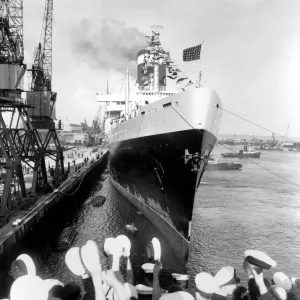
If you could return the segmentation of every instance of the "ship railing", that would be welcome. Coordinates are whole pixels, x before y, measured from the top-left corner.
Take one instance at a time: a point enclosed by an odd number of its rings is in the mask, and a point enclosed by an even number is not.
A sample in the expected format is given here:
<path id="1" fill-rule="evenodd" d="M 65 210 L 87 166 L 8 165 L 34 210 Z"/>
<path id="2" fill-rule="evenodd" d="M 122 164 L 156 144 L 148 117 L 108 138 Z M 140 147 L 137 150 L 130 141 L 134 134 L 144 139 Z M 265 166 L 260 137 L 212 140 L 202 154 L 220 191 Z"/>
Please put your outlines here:
<path id="1" fill-rule="evenodd" d="M 158 92 L 173 92 L 179 90 L 177 89 L 173 89 L 175 88 L 171 89 L 169 87 L 169 89 L 165 86 L 161 86 L 158 88 L 153 87 L 155 86 L 139 86 L 139 91 L 143 91 Z"/>

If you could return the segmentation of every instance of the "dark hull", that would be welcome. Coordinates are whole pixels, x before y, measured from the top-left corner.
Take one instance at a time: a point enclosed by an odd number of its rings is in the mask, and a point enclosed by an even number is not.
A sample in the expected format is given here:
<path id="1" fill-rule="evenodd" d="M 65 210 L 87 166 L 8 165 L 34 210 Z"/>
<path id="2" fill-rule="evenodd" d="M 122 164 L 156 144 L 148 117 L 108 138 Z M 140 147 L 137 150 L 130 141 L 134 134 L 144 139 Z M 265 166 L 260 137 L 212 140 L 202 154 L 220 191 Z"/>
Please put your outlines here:
<path id="1" fill-rule="evenodd" d="M 188 244 L 190 231 L 190 222 L 192 218 L 195 194 L 196 190 L 199 185 L 204 169 L 204 160 L 198 161 L 192 159 L 191 156 L 185 156 L 187 149 L 190 154 L 198 153 L 209 155 L 216 140 L 214 135 L 206 131 L 185 130 L 183 131 L 149 136 L 127 140 L 116 143 L 110 145 L 111 156 L 110 163 L 112 182 L 124 196 L 143 212 L 150 221 L 159 228 L 162 233 L 166 235 L 176 248 L 179 246 L 184 254 L 187 255 Z M 182 246 L 177 245 L 180 239 Z"/>

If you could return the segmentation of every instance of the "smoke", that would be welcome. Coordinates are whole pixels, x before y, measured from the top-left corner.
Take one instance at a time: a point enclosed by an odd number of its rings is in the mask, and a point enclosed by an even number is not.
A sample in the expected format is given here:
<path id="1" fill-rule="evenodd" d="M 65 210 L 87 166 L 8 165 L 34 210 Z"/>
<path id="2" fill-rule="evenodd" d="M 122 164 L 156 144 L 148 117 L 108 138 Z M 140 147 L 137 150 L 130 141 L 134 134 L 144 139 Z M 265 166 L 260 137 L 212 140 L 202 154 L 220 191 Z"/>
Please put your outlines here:
<path id="1" fill-rule="evenodd" d="M 87 63 L 90 68 L 95 70 L 99 69 L 103 70 L 114 69 L 118 71 L 122 71 L 126 68 L 130 66 L 130 60 L 136 60 L 137 52 L 142 49 L 145 43 L 145 34 L 141 33 L 137 28 L 131 27 L 126 27 L 125 23 L 110 19 L 90 22 L 92 21 L 85 19 L 79 22 L 78 28 L 72 31 L 72 46 L 75 57 L 79 60 Z"/>

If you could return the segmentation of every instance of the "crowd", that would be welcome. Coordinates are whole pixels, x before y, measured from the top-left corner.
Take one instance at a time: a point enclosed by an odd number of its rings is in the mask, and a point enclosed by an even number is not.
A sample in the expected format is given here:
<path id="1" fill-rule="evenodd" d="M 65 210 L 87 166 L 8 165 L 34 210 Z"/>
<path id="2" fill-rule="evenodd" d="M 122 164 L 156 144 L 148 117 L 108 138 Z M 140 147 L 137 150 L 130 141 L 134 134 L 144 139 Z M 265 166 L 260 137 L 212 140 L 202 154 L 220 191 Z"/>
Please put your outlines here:
<path id="1" fill-rule="evenodd" d="M 289 277 L 281 272 L 275 272 L 272 279 L 264 278 L 263 271 L 277 266 L 276 262 L 264 252 L 256 250 L 246 250 L 243 267 L 249 278 L 246 287 L 241 284 L 235 269 L 231 266 L 222 267 L 217 273 L 213 275 L 206 272 L 199 272 L 195 277 L 195 290 L 192 294 L 186 291 L 189 275 L 172 273 L 162 267 L 161 256 L 161 248 L 159 240 L 155 238 L 146 246 L 148 262 L 142 265 L 144 272 L 144 284 L 135 284 L 134 276 L 130 260 L 131 242 L 124 234 L 114 238 L 106 238 L 102 250 L 107 260 L 107 270 L 102 270 L 99 251 L 96 243 L 90 240 L 81 247 L 73 247 L 66 252 L 65 262 L 70 272 L 82 279 L 83 289 L 76 282 L 63 283 L 56 279 L 42 279 L 36 273 L 35 265 L 31 257 L 26 254 L 19 255 L 11 264 L 10 276 L 13 280 L 8 297 L 12 300 L 45 300 L 49 299 L 74 300 L 122 300 L 137 299 L 166 300 L 170 299 L 179 300 L 228 300 L 300 300 L 300 279 Z"/>

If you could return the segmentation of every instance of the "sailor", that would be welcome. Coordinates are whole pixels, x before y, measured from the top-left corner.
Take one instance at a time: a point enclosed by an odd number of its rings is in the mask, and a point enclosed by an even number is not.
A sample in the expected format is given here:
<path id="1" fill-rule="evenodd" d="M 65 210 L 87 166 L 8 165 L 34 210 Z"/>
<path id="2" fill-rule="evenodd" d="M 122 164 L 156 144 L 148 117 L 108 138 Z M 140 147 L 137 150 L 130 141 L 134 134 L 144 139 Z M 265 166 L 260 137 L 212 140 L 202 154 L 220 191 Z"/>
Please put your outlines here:
<path id="1" fill-rule="evenodd" d="M 144 294 L 146 297 L 147 295 L 151 295 L 153 291 L 153 286 L 152 288 L 153 282 L 153 276 L 154 264 L 152 263 L 146 263 L 141 266 L 144 271 L 144 279 L 145 285 L 143 284 L 139 284 L 135 286 L 136 289 L 140 297 L 142 298 Z"/>
<path id="2" fill-rule="evenodd" d="M 219 287 L 218 286 L 216 282 L 214 277 L 210 274 L 205 272 L 201 272 L 196 275 L 195 279 L 196 289 L 196 299 L 199 300 L 208 300 L 212 298 L 215 292 L 216 293 L 217 292 Z"/>
<path id="3" fill-rule="evenodd" d="M 248 278 L 253 278 L 252 269 L 254 269 L 255 270 L 257 274 L 259 274 L 265 269 L 269 270 L 270 268 L 278 266 L 277 265 L 277 263 L 269 256 L 265 253 L 261 251 L 257 250 L 246 250 L 244 253 L 245 258 L 243 266 L 245 271 L 248 273 Z"/>

